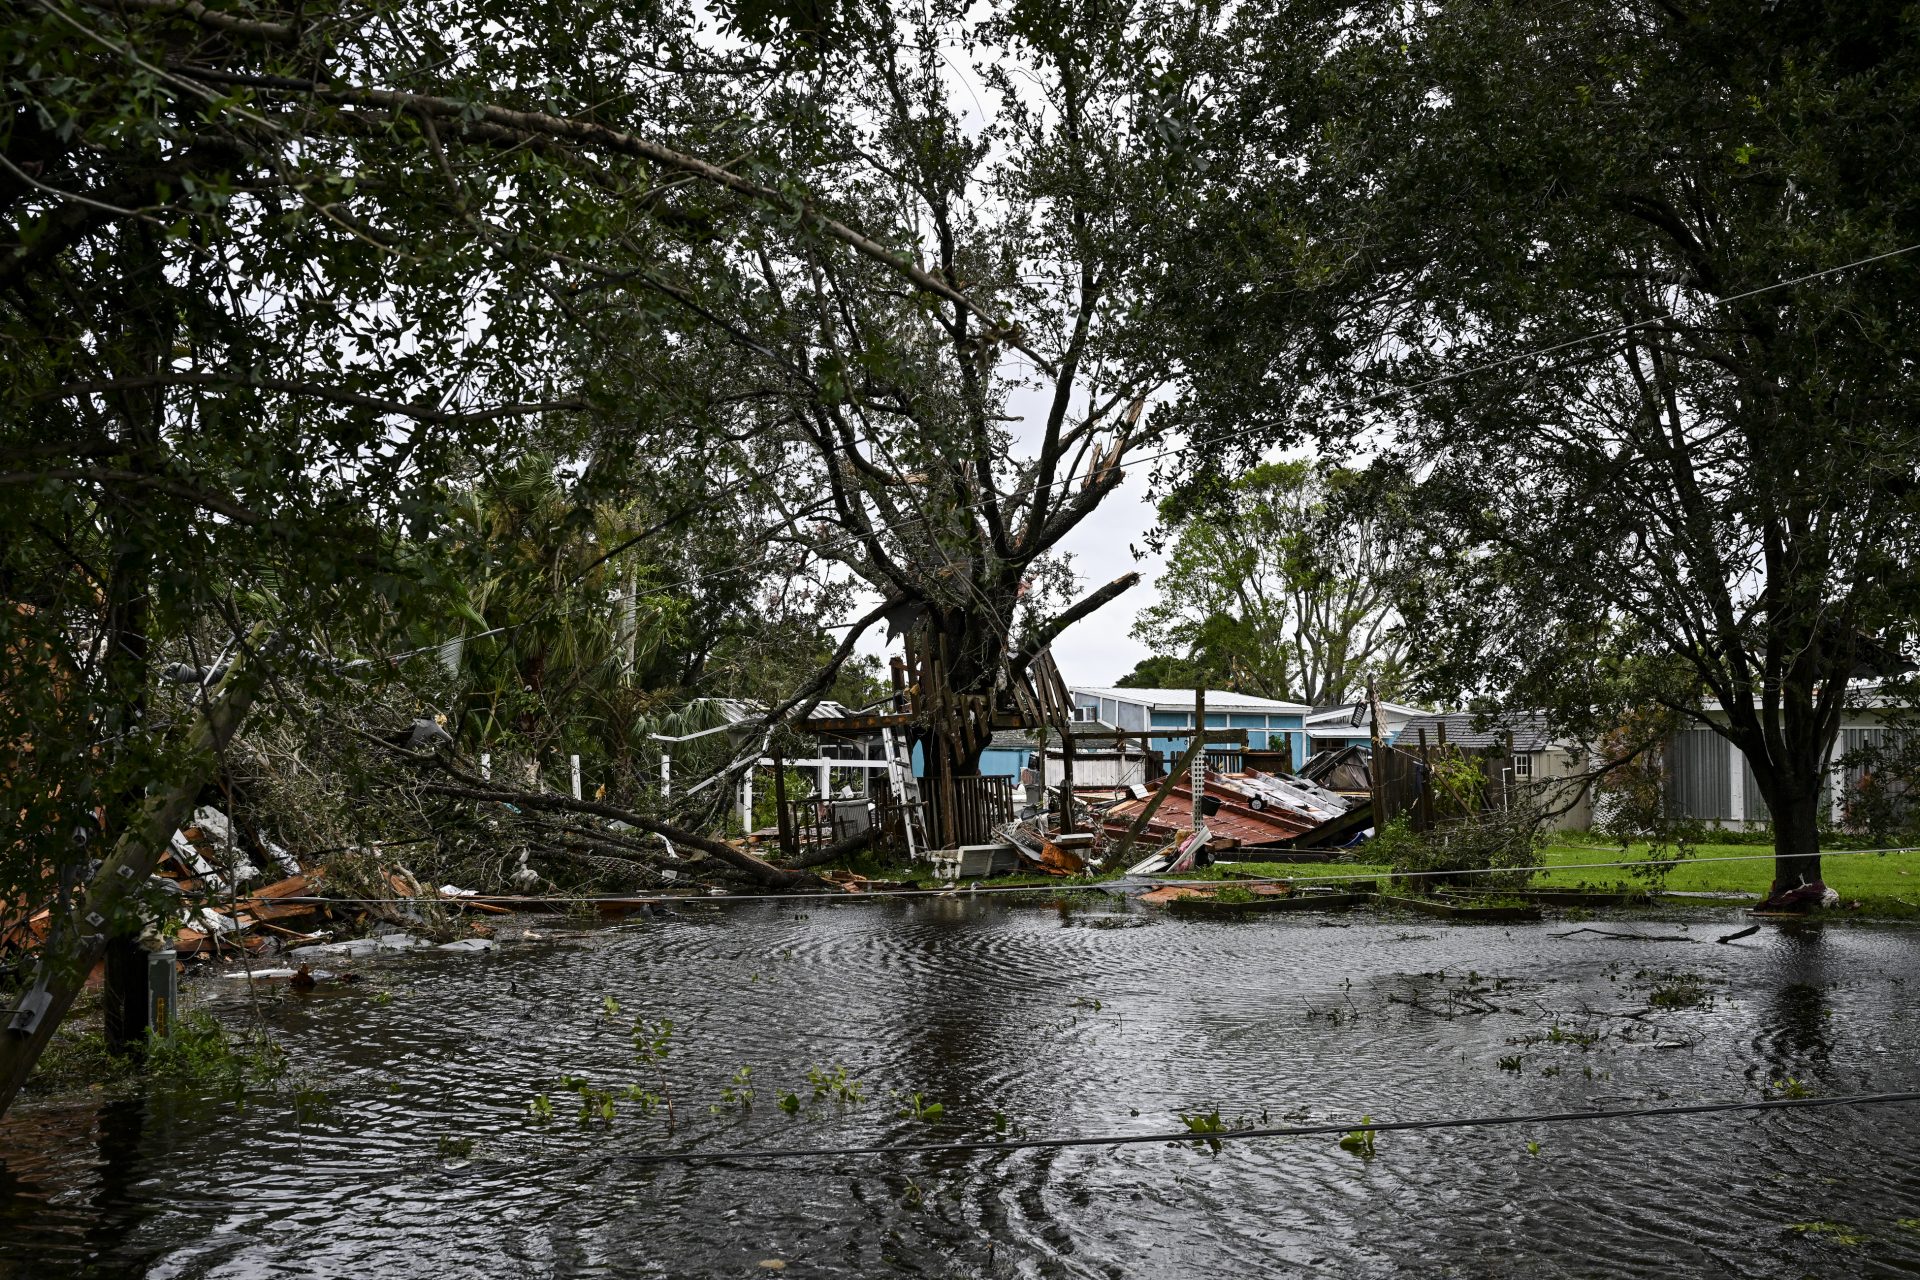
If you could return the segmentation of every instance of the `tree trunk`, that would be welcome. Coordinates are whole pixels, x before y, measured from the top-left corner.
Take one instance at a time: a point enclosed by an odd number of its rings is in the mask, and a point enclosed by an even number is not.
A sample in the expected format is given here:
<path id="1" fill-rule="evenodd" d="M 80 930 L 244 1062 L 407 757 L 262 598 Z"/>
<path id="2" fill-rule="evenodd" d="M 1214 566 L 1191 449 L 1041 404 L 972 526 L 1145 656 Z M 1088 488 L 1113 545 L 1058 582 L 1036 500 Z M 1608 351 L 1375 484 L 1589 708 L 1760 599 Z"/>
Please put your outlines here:
<path id="1" fill-rule="evenodd" d="M 176 829 L 190 817 L 202 787 L 217 771 L 219 754 L 243 720 L 262 676 L 244 654 L 236 658 L 182 745 L 183 762 L 174 782 L 149 796 L 99 868 L 82 903 L 58 919 L 38 959 L 34 986 L 20 998 L 26 1003 L 43 994 L 47 1003 L 32 1031 L 0 1030 L 0 1117 L 4 1115 L 102 955 L 110 932 L 126 928 L 139 911 L 137 899 Z M 255 647 L 266 638 L 263 629 L 253 636 Z"/>
<path id="2" fill-rule="evenodd" d="M 1811 788 L 1778 788 L 1776 797 L 1769 800 L 1774 830 L 1775 874 L 1768 895 L 1768 902 L 1777 901 L 1783 895 L 1807 885 L 1822 884 L 1819 832 L 1819 814 L 1823 796 L 1817 783 Z M 1814 907 L 1818 901 L 1806 904 Z"/>

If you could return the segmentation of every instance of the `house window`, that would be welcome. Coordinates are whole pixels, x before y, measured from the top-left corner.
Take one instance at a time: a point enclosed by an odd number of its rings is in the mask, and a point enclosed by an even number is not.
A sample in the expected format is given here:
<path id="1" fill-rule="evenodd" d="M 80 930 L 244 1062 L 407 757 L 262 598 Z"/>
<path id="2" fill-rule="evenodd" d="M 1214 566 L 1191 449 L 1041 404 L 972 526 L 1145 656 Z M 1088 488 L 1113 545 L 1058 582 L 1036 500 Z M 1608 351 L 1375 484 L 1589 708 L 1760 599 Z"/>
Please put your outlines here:
<path id="1" fill-rule="evenodd" d="M 1512 764 L 1513 776 L 1517 779 L 1530 779 L 1533 774 L 1532 756 L 1525 754 L 1517 754 L 1512 757 Z"/>

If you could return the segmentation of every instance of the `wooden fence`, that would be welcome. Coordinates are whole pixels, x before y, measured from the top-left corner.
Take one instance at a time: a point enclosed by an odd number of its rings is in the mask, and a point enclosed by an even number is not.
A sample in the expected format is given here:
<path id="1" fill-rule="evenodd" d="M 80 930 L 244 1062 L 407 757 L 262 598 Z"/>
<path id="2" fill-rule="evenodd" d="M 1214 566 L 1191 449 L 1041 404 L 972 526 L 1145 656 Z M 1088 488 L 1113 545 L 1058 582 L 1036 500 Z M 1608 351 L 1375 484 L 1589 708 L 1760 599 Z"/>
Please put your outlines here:
<path id="1" fill-rule="evenodd" d="M 1405 815 L 1412 830 L 1418 832 L 1477 813 L 1505 810 L 1516 797 L 1510 767 L 1511 745 L 1505 742 L 1479 748 L 1464 748 L 1442 741 L 1415 743 L 1411 750 L 1404 746 L 1388 747 L 1373 764 L 1376 795 L 1382 810 L 1380 826 Z"/>

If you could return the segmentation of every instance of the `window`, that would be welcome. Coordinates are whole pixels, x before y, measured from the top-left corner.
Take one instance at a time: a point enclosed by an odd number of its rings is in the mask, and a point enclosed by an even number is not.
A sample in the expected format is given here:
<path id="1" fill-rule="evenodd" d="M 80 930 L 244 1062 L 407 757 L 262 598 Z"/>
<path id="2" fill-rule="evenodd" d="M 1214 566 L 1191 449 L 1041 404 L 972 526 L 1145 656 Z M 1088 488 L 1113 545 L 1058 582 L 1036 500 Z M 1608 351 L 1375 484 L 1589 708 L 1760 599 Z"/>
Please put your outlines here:
<path id="1" fill-rule="evenodd" d="M 1516 779 L 1528 779 L 1532 777 L 1533 771 L 1532 756 L 1527 754 L 1515 754 L 1511 760 L 1513 775 Z"/>
<path id="2" fill-rule="evenodd" d="M 1075 705 L 1072 714 L 1073 721 L 1081 723 L 1094 722 L 1098 720 L 1098 708 Z"/>

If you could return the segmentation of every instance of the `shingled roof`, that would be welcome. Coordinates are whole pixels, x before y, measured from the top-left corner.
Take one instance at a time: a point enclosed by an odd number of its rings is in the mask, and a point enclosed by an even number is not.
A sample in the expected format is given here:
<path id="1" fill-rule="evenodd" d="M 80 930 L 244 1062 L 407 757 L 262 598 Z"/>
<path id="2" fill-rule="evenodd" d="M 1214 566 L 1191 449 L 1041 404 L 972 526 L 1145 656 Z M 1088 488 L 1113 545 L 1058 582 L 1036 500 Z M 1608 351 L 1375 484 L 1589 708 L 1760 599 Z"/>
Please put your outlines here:
<path id="1" fill-rule="evenodd" d="M 1439 745 L 1443 726 L 1447 744 L 1464 748 L 1483 748 L 1503 743 L 1508 732 L 1512 734 L 1512 750 L 1518 754 L 1528 754 L 1552 749 L 1554 742 L 1545 712 L 1510 712 L 1483 721 L 1471 712 L 1421 714 L 1407 721 L 1393 741 L 1402 751 L 1417 748 L 1423 728 L 1429 745 Z"/>

